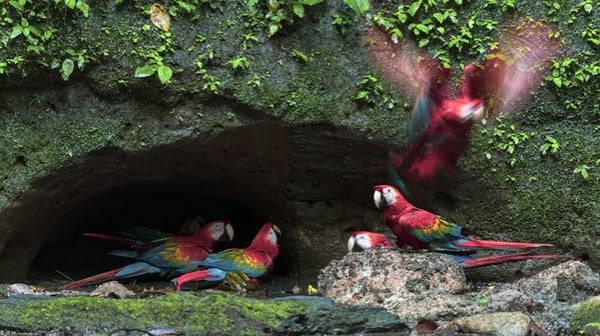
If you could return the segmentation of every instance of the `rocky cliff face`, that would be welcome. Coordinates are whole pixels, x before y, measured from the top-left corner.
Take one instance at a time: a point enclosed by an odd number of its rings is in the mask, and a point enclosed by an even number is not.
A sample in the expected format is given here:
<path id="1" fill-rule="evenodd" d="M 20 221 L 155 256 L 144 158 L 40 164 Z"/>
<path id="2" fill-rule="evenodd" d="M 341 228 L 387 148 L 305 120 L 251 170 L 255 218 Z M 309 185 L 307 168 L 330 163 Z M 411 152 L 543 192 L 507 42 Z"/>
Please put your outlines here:
<path id="1" fill-rule="evenodd" d="M 268 9 L 261 4 L 246 6 L 233 2 L 213 2 L 214 7 L 195 1 L 197 8 L 190 13 L 173 4 L 171 32 L 164 33 L 151 26 L 144 4 L 128 3 L 103 5 L 90 3 L 86 18 L 78 11 L 26 4 L 24 9 L 8 8 L 15 22 L 1 24 L 12 29 L 24 14 L 30 25 L 52 33 L 38 53 L 31 51 L 33 42 L 23 35 L 4 37 L 0 60 L 17 60 L 1 67 L 0 115 L 0 281 L 23 279 L 33 270 L 66 270 L 85 266 L 91 268 L 110 261 L 102 257 L 106 249 L 80 237 L 81 232 L 123 230 L 132 225 L 148 225 L 174 231 L 188 213 L 197 212 L 209 219 L 231 217 L 239 233 L 236 244 L 245 245 L 264 220 L 273 220 L 283 229 L 282 253 L 275 272 L 312 276 L 332 259 L 345 253 L 345 231 L 353 229 L 384 230 L 380 216 L 371 204 L 371 185 L 386 181 L 384 162 L 388 149 L 405 145 L 405 111 L 410 109 L 409 100 L 376 80 L 377 89 L 356 84 L 373 71 L 363 49 L 360 31 L 363 22 L 341 1 L 307 7 L 304 19 L 289 15 L 278 33 L 268 38 Z M 474 132 L 472 149 L 461 162 L 463 183 L 455 188 L 448 214 L 489 237 L 516 240 L 543 240 L 591 260 L 598 260 L 597 222 L 600 216 L 596 195 L 599 181 L 592 162 L 598 157 L 597 112 L 568 110 L 562 102 L 575 93 L 560 93 L 545 87 L 536 95 L 527 114 L 482 126 Z M 167 85 L 154 73 L 148 78 L 134 78 L 135 68 L 166 66 L 174 72 Z M 539 151 L 550 134 L 560 142 L 559 152 L 545 156 Z M 573 173 L 574 168 L 589 163 L 589 179 Z M 518 138 L 512 153 L 497 149 L 500 143 L 513 141 Z M 354 99 L 362 89 L 371 93 L 371 102 Z M 336 14 L 348 18 L 341 24 L 331 24 Z M 58 17 L 66 18 L 66 24 L 55 24 Z M 567 43 L 567 49 L 575 50 L 579 45 Z M 599 86 L 590 82 L 585 91 Z"/>

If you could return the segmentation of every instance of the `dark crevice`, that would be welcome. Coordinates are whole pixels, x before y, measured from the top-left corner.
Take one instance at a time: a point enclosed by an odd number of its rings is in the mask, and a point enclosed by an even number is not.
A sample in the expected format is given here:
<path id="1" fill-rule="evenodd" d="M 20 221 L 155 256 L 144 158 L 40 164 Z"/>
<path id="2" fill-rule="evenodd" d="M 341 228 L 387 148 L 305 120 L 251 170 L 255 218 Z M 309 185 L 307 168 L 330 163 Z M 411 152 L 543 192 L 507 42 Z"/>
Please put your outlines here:
<path id="1" fill-rule="evenodd" d="M 377 225 L 381 225 L 380 216 L 369 201 L 372 186 L 385 180 L 384 166 L 379 162 L 386 152 L 383 146 L 339 135 L 329 126 L 286 127 L 273 123 L 258 123 L 229 129 L 207 140 L 184 140 L 135 152 L 113 147 L 101 148 L 73 161 L 72 165 L 61 168 L 36 182 L 31 189 L 3 213 L 5 223 L 11 223 L 11 230 L 4 233 L 6 245 L 0 251 L 0 268 L 7 271 L 0 274 L 3 281 L 34 279 L 63 280 L 56 270 L 75 278 L 94 274 L 131 263 L 129 259 L 107 256 L 107 252 L 121 247 L 112 243 L 82 236 L 84 232 L 110 233 L 129 230 L 133 226 L 145 226 L 175 233 L 188 215 L 199 214 L 207 220 L 230 219 L 236 231 L 235 238 L 230 247 L 246 247 L 264 222 L 273 220 L 283 231 L 278 258 L 273 273 L 277 275 L 314 277 L 330 260 L 345 253 L 344 229 L 350 226 L 377 230 Z"/>

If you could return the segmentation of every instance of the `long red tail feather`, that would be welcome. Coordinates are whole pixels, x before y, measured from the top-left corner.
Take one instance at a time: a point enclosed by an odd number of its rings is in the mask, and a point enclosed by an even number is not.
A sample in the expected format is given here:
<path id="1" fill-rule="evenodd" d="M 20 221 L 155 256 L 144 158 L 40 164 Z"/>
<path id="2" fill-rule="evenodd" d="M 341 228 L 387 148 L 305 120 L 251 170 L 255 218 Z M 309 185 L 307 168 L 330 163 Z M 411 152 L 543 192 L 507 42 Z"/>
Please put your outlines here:
<path id="1" fill-rule="evenodd" d="M 531 259 L 549 259 L 568 258 L 568 255 L 548 254 L 538 255 L 534 255 L 523 253 L 517 253 L 513 254 L 496 255 L 492 256 L 482 257 L 471 259 L 466 260 L 460 263 L 464 268 L 470 268 L 502 263 L 506 262 L 510 262 L 526 260 Z"/>
<path id="2" fill-rule="evenodd" d="M 92 276 L 79 280 L 68 283 L 60 288 L 65 289 L 74 289 L 83 287 L 88 284 L 94 282 L 100 281 L 107 280 L 114 278 L 117 273 L 122 270 L 122 267 L 113 270 L 102 273 Z"/>
<path id="3" fill-rule="evenodd" d="M 456 246 L 465 248 L 480 249 L 523 249 L 545 247 L 549 247 L 554 245 L 550 244 L 535 243 L 519 242 L 499 241 L 470 239 L 461 241 L 455 243 Z"/>
<path id="4" fill-rule="evenodd" d="M 195 281 L 201 281 L 206 279 L 210 276 L 208 272 L 208 269 L 202 269 L 204 270 L 200 270 L 187 273 L 179 276 L 176 281 L 176 290 L 178 291 L 180 290 L 182 285 L 188 282 Z"/>
<path id="5" fill-rule="evenodd" d="M 105 234 L 95 233 L 83 233 L 84 236 L 107 240 L 115 242 L 126 245 L 131 245 L 135 243 L 131 240 L 132 239 L 122 237 Z"/>

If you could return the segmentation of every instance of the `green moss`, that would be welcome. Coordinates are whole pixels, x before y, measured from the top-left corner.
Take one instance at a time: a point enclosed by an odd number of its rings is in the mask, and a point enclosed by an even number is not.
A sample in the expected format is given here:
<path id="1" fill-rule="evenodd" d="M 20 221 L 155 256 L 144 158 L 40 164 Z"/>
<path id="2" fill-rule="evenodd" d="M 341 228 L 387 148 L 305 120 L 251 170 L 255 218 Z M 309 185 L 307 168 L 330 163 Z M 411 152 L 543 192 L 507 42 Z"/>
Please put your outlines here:
<path id="1" fill-rule="evenodd" d="M 0 303 L 5 306 L 0 313 L 0 324 L 24 330 L 61 330 L 67 328 L 97 332 L 108 332 L 119 329 L 137 329 L 148 330 L 158 328 L 173 329 L 179 333 L 196 334 L 233 334 L 262 334 L 261 330 L 275 329 L 281 321 L 295 314 L 304 313 L 310 309 L 306 304 L 295 301 L 279 301 L 250 299 L 226 293 L 215 293 L 197 296 L 189 293 L 177 293 L 152 299 L 125 299 L 121 300 L 86 297 L 77 297 L 23 300 Z"/>
<path id="2" fill-rule="evenodd" d="M 576 309 L 571 319 L 570 326 L 571 334 L 576 335 L 600 335 L 600 296 L 596 296 L 588 300 Z"/>

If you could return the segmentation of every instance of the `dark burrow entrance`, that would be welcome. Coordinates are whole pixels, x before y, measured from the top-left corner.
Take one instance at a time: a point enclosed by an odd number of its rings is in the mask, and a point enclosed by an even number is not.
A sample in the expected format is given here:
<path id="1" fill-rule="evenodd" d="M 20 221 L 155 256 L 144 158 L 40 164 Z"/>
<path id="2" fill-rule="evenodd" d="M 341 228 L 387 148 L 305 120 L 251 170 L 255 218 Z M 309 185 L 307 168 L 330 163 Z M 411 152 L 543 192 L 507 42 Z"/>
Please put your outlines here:
<path id="1" fill-rule="evenodd" d="M 345 240 L 348 228 L 382 230 L 380 213 L 372 206 L 371 187 L 385 180 L 385 166 L 381 163 L 387 152 L 385 146 L 347 136 L 335 130 L 323 126 L 287 128 L 277 124 L 262 123 L 227 130 L 210 139 L 182 141 L 136 152 L 113 148 L 100 149 L 43 179 L 3 214 L 6 223 L 11 223 L 0 258 L 1 281 L 33 281 L 52 280 L 58 284 L 67 282 L 61 272 L 75 279 L 109 270 L 133 262 L 128 259 L 106 255 L 108 251 L 123 247 L 113 243 L 83 236 L 84 232 L 108 233 L 128 230 L 134 226 L 145 226 L 175 233 L 189 214 L 198 214 L 207 220 L 230 219 L 235 229 L 235 238 L 229 247 L 246 247 L 265 221 L 274 221 L 283 231 L 278 257 L 273 272 L 275 276 L 302 278 L 314 283 L 319 270 L 331 260 L 345 254 Z"/>
<path id="2" fill-rule="evenodd" d="M 29 279 L 50 277 L 58 271 L 74 278 L 79 278 L 122 266 L 135 261 L 131 259 L 107 255 L 107 251 L 118 249 L 128 249 L 123 244 L 85 236 L 84 232 L 111 234 L 122 232 L 132 232 L 136 225 L 176 234 L 189 215 L 200 215 L 206 223 L 216 220 L 226 219 L 230 220 L 235 230 L 235 236 L 231 243 L 220 248 L 248 246 L 264 222 L 270 220 L 269 215 L 257 212 L 243 204 L 243 200 L 239 200 L 229 196 L 217 188 L 197 185 L 135 185 L 117 188 L 95 196 L 84 205 L 71 211 L 64 219 L 66 230 L 53 233 L 42 246 L 32 263 Z M 272 273 L 287 276 L 285 257 L 281 257 Z M 157 278 L 149 275 L 148 279 Z"/>

